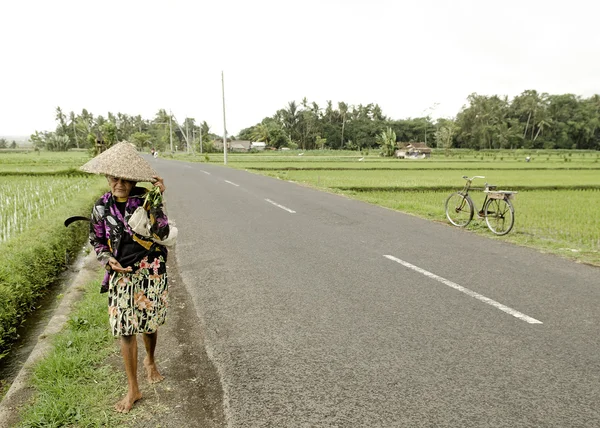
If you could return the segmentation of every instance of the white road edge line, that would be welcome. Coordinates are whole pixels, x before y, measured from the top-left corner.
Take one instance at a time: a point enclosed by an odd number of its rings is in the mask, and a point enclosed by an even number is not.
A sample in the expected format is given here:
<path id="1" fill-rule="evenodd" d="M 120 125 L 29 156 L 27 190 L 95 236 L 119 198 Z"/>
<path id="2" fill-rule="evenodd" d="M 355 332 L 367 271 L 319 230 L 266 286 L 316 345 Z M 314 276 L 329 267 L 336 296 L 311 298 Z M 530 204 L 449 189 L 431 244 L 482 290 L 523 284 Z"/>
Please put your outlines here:
<path id="1" fill-rule="evenodd" d="M 423 269 L 419 267 L 390 255 L 383 255 L 387 258 L 428 277 L 436 280 L 446 285 L 494 307 L 515 317 L 531 324 L 543 324 L 542 322 L 526 315 L 502 304 L 482 295 L 457 284 L 444 278 Z"/>
<path id="2" fill-rule="evenodd" d="M 265 199 L 265 201 L 266 201 L 277 207 L 282 209 L 291 213 L 296 213 L 296 211 L 290 209 L 273 201 L 269 199 Z"/>
<path id="3" fill-rule="evenodd" d="M 239 185 L 230 181 L 226 180 L 224 180 L 225 182 L 237 187 L 239 187 Z"/>
<path id="4" fill-rule="evenodd" d="M 202 172 L 208 175 L 211 175 L 211 173 L 203 170 L 201 170 Z"/>

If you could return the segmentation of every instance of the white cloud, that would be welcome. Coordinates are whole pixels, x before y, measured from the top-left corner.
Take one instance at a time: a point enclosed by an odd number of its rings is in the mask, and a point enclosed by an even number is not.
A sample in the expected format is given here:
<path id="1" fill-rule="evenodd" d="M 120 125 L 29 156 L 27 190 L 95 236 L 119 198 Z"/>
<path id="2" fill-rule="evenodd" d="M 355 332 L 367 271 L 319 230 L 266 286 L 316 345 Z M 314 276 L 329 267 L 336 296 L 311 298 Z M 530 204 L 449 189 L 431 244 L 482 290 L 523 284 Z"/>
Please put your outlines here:
<path id="1" fill-rule="evenodd" d="M 324 106 L 327 99 L 355 104 L 379 103 L 386 115 L 396 119 L 418 116 L 437 103 L 433 116 L 454 116 L 471 92 L 515 96 L 527 88 L 550 93 L 575 93 L 586 97 L 600 92 L 599 34 L 593 23 L 600 9 L 597 3 L 578 0 L 567 2 L 533 0 L 496 2 L 427 0 L 419 2 L 386 0 L 353 1 L 309 0 L 303 2 L 256 0 L 252 2 L 229 0 L 214 2 L 182 1 L 43 1 L 23 0 L 1 4 L 0 51 L 0 134 L 28 134 L 36 130 L 54 130 L 54 107 L 79 113 L 83 107 L 98 115 L 111 111 L 152 117 L 160 108 L 171 109 L 178 119 L 188 116 L 207 121 L 215 133 L 222 133 L 221 71 L 225 71 L 225 83 L 228 131 L 234 134 L 285 107 L 288 101 L 307 98 Z"/>

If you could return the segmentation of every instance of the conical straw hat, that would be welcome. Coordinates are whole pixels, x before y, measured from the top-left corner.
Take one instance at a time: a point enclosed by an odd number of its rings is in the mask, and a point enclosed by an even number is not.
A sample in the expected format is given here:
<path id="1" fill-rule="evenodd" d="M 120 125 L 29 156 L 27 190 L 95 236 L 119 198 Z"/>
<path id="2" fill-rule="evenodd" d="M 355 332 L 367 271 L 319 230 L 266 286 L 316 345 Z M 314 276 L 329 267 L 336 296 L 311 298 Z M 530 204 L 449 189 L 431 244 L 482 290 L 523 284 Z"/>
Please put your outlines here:
<path id="1" fill-rule="evenodd" d="M 146 181 L 153 181 L 152 177 L 159 175 L 143 157 L 139 154 L 131 143 L 123 141 L 114 145 L 102 153 L 92 159 L 79 168 L 80 170 L 91 173 L 109 175 L 137 182 Z"/>

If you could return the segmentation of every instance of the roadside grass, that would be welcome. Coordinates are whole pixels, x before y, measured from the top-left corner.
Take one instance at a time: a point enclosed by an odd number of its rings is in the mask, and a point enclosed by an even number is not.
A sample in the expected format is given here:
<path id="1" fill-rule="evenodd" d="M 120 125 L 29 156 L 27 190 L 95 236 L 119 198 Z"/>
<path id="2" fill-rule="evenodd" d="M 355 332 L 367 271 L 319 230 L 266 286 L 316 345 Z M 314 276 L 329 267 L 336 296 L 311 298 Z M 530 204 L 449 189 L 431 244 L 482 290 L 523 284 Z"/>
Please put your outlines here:
<path id="1" fill-rule="evenodd" d="M 35 391 L 30 405 L 24 408 L 19 426 L 24 428 L 73 426 L 71 427 L 123 426 L 126 416 L 113 411 L 113 405 L 123 392 L 124 375 L 107 362 L 110 357 L 119 353 L 108 327 L 106 307 L 106 295 L 98 293 L 100 280 L 86 284 L 83 298 L 76 306 L 63 330 L 53 338 L 54 349 L 45 358 L 36 365 L 31 381 Z"/>

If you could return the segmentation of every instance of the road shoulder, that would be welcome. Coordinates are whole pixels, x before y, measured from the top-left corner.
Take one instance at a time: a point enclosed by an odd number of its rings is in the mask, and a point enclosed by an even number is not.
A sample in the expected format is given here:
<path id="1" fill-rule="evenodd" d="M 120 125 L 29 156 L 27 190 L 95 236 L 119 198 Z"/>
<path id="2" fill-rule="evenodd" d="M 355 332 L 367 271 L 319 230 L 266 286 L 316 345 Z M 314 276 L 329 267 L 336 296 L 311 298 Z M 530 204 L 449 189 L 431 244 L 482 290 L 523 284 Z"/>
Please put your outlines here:
<path id="1" fill-rule="evenodd" d="M 142 393 L 145 397 L 136 405 L 137 409 L 130 427 L 199 427 L 214 428 L 226 426 L 222 405 L 223 395 L 218 372 L 206 352 L 204 340 L 199 321 L 191 298 L 184 285 L 179 273 L 174 254 L 169 255 L 169 314 L 165 325 L 160 329 L 156 355 L 158 367 L 166 380 L 157 384 L 149 384 L 142 379 L 142 363 L 145 353 L 142 340 L 138 336 L 138 344 L 140 348 L 139 376 Z M 122 364 L 120 360 L 114 364 L 122 371 Z"/>

